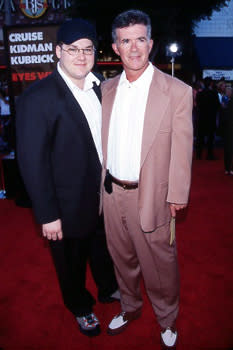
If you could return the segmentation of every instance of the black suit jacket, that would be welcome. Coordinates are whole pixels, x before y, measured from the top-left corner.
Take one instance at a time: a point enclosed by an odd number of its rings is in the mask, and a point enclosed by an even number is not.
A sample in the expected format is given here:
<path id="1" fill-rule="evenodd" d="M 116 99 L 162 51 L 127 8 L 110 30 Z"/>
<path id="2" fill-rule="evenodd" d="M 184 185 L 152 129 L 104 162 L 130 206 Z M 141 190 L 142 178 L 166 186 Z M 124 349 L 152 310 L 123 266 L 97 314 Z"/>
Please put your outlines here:
<path id="1" fill-rule="evenodd" d="M 83 237 L 92 233 L 96 228 L 98 220 L 99 193 L 101 166 L 88 123 L 81 108 L 59 73 L 55 70 L 51 75 L 37 83 L 31 85 L 19 98 L 17 104 L 16 126 L 17 140 L 17 157 L 21 173 L 27 190 L 32 201 L 32 205 L 38 222 L 42 224 L 61 218 L 64 237 Z M 94 89 L 100 99 L 100 89 L 96 85 Z"/>
<path id="2" fill-rule="evenodd" d="M 205 88 L 205 89 L 197 93 L 196 102 L 197 102 L 198 114 L 198 124 L 201 129 L 208 133 L 209 130 L 213 130 L 212 131 L 216 129 L 216 122 L 217 112 L 218 112 L 220 108 L 220 104 L 217 92 L 208 88 Z"/>

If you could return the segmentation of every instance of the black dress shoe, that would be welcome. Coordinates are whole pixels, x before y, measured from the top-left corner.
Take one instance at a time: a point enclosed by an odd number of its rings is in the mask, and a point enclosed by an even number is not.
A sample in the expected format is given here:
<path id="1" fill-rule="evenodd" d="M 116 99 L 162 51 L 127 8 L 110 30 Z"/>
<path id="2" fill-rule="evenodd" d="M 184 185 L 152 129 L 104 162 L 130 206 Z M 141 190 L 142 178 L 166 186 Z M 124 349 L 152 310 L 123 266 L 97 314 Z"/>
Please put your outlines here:
<path id="1" fill-rule="evenodd" d="M 112 303 L 116 301 L 118 301 L 120 300 L 113 297 L 109 296 L 105 297 L 99 297 L 98 299 L 100 303 L 107 304 Z"/>
<path id="2" fill-rule="evenodd" d="M 104 303 L 114 303 L 112 302 L 118 301 L 119 303 L 120 299 L 120 294 L 119 290 L 117 290 L 109 296 L 104 297 L 100 296 L 98 298 L 99 302 Z"/>

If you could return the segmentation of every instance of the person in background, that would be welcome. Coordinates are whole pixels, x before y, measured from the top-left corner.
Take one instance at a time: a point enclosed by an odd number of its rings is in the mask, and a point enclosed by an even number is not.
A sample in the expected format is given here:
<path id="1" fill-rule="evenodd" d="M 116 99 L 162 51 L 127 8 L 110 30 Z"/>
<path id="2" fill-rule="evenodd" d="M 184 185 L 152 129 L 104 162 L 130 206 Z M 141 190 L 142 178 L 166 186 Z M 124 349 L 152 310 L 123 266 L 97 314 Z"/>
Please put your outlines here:
<path id="1" fill-rule="evenodd" d="M 195 139 L 197 135 L 197 122 L 198 118 L 197 103 L 196 98 L 198 93 L 201 92 L 204 86 L 203 82 L 200 79 L 193 84 L 192 92 L 193 90 L 193 125 L 194 131 L 193 131 Z"/>
<path id="2" fill-rule="evenodd" d="M 93 311 L 95 300 L 86 287 L 86 270 L 88 261 L 98 289 L 98 299 L 102 302 L 111 302 L 120 298 L 111 259 L 107 249 L 102 221 L 98 213 L 99 203 L 99 188 L 101 176 L 102 151 L 101 146 L 101 95 L 99 78 L 91 72 L 94 64 L 97 39 L 94 27 L 87 21 L 77 18 L 62 24 L 57 33 L 57 40 L 56 53 L 58 60 L 57 67 L 51 75 L 37 83 L 30 86 L 19 99 L 17 105 L 16 127 L 17 131 L 17 153 L 20 170 L 27 190 L 31 199 L 37 221 L 42 225 L 43 236 L 48 239 L 57 273 L 65 305 L 75 317 L 79 325 L 80 331 L 87 336 L 94 336 L 100 333 L 100 323 Z"/>
<path id="3" fill-rule="evenodd" d="M 190 185 L 193 139 L 192 116 L 192 89 L 184 83 L 156 69 L 148 60 L 153 44 L 151 37 L 151 25 L 149 15 L 137 10 L 130 10 L 117 15 L 112 26 L 113 50 L 121 58 L 124 70 L 122 74 L 103 83 L 103 120 L 102 124 L 103 164 L 102 190 L 104 215 L 108 247 L 113 259 L 121 297 L 121 312 L 113 318 L 108 327 L 108 334 L 115 335 L 123 332 L 132 321 L 140 317 L 143 303 L 140 288 L 141 274 L 145 283 L 145 287 L 161 329 L 161 341 L 164 348 L 174 349 L 177 341 L 178 333 L 175 325 L 179 307 L 179 279 L 175 233 L 175 213 L 187 206 Z"/>
<path id="4" fill-rule="evenodd" d="M 217 114 L 220 108 L 220 104 L 217 92 L 213 90 L 213 80 L 209 77 L 204 78 L 204 89 L 197 94 L 196 99 L 198 115 L 197 126 L 196 154 L 197 159 L 201 159 L 205 143 L 205 138 L 207 138 L 207 160 L 215 160 L 214 151 L 214 140 L 216 128 L 216 122 Z"/>
<path id="5" fill-rule="evenodd" d="M 222 80 L 218 82 L 217 87 L 218 96 L 220 104 L 224 103 L 223 102 L 223 100 L 222 100 L 225 95 L 226 89 L 226 82 L 223 80 Z"/>
<path id="6" fill-rule="evenodd" d="M 231 86 L 227 86 L 225 92 L 225 97 L 223 98 L 222 105 L 223 111 L 222 118 L 223 118 L 222 122 L 223 130 L 224 152 L 224 160 L 225 174 L 228 175 L 233 175 L 233 90 Z"/>
<path id="7" fill-rule="evenodd" d="M 3 152 L 10 152 L 13 148 L 13 128 L 12 124 L 10 107 L 9 100 L 9 96 L 7 96 L 4 90 L 0 90 L 0 128 L 1 132 L 0 139 L 0 150 Z"/>

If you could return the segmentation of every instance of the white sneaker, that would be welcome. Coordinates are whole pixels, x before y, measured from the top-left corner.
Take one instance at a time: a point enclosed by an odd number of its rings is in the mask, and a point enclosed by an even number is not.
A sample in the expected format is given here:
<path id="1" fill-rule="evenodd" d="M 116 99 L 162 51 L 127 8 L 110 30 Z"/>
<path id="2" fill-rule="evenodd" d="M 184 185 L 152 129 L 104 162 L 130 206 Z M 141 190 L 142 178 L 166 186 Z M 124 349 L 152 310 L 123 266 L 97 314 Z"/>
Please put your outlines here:
<path id="1" fill-rule="evenodd" d="M 173 330 L 169 327 L 168 327 L 164 330 L 166 331 L 161 332 L 161 342 L 164 349 L 175 349 L 175 347 L 177 340 L 178 335 L 177 331 Z"/>

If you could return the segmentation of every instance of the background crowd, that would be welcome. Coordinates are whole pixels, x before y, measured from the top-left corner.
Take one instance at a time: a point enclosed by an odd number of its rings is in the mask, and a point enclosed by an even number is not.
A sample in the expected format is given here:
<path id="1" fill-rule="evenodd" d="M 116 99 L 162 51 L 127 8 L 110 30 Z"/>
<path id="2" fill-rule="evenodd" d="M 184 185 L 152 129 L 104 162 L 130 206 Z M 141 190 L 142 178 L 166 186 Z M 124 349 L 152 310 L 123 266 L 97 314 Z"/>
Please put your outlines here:
<path id="1" fill-rule="evenodd" d="M 209 76 L 204 79 L 197 81 L 193 86 L 193 119 L 195 142 L 196 158 L 201 160 L 204 156 L 204 148 L 207 148 L 206 158 L 209 160 L 215 160 L 214 147 L 218 145 L 223 145 L 224 153 L 224 159 L 225 175 L 233 175 L 233 167 L 232 163 L 233 157 L 233 111 L 232 104 L 233 92 L 232 85 L 224 80 L 223 79 L 217 82 L 212 80 Z"/>

